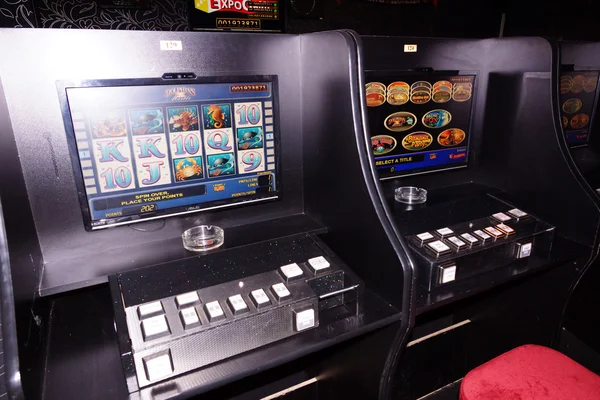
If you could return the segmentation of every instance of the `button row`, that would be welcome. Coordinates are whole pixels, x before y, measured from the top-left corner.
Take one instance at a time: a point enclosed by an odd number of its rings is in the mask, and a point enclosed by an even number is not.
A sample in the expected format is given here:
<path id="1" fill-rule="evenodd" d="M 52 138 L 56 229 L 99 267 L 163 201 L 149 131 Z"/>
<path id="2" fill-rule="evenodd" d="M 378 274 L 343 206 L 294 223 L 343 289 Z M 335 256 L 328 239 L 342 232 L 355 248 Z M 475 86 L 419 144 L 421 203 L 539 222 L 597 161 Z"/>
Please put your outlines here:
<path id="1" fill-rule="evenodd" d="M 287 283 L 289 283 L 302 278 L 304 276 L 304 272 L 300 266 L 296 263 L 292 263 L 279 268 L 280 273 Z M 320 256 L 309 259 L 307 264 L 314 275 L 320 272 L 330 268 L 331 265 L 324 257 Z"/>
<path id="2" fill-rule="evenodd" d="M 151 303 L 145 304 L 138 307 L 138 313 L 142 319 L 141 326 L 144 340 L 152 340 L 171 333 L 161 300 Z M 180 309 L 179 314 L 184 330 L 200 325 L 201 321 L 194 305 L 201 302 L 196 292 L 190 292 L 176 297 L 176 302 L 178 306 L 185 304 L 191 306 Z M 219 300 L 215 300 L 204 304 L 204 309 L 210 323 L 215 322 L 227 318 Z M 240 315 L 249 311 L 248 305 L 241 294 L 237 294 L 227 298 L 227 303 L 233 315 Z M 257 309 L 261 309 L 271 304 L 271 300 L 262 288 L 250 291 L 250 298 Z M 271 286 L 271 291 L 273 295 L 278 302 L 290 299 L 293 296 L 284 283 L 278 283 Z M 160 311 L 159 315 L 152 314 Z M 149 318 L 148 315 L 154 315 Z"/>
<path id="3" fill-rule="evenodd" d="M 141 320 L 166 313 L 160 300 L 138 306 L 138 315 Z M 287 283 L 300 279 L 304 276 L 304 272 L 300 266 L 296 263 L 292 263 L 279 268 L 280 273 Z M 175 296 L 175 302 L 178 309 L 186 308 L 201 303 L 197 291 L 187 293 L 182 294 Z M 318 256 L 308 260 L 307 264 L 312 272 L 316 274 L 322 271 L 329 269 L 331 265 L 324 257 Z M 269 302 L 268 298 L 261 288 L 262 294 L 257 291 L 251 293 L 253 301 L 257 307 L 263 306 Z M 228 301 L 234 314 L 240 311 L 239 307 L 243 307 L 240 302 L 241 296 L 238 300 Z M 278 300 L 286 296 L 281 297 L 277 295 L 278 291 L 272 290 Z"/>
<path id="4" fill-rule="evenodd" d="M 453 249 L 456 252 L 476 246 L 480 244 L 482 245 L 487 241 L 493 239 L 494 240 L 507 237 L 517 233 L 514 229 L 503 223 L 497 225 L 487 227 L 482 230 L 476 230 L 471 233 L 463 233 L 458 236 L 448 228 L 443 228 L 445 235 L 441 240 L 425 241 L 425 247 L 436 255 L 436 257 L 451 253 Z M 429 237 L 436 238 L 428 232 L 426 232 L 415 236 L 423 242 L 423 238 Z"/>

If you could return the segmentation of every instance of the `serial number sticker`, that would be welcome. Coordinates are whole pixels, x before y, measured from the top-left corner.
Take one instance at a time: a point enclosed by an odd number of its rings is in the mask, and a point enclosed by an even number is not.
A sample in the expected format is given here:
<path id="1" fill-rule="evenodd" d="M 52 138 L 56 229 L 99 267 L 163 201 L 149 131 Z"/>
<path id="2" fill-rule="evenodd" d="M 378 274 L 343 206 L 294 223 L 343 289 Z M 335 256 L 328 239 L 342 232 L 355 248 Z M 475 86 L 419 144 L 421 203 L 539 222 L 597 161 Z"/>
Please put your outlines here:
<path id="1" fill-rule="evenodd" d="M 258 30 L 261 29 L 261 21 L 258 19 L 250 19 L 228 18 L 216 18 L 216 28 L 226 28 L 249 29 L 254 29 Z"/>
<path id="2" fill-rule="evenodd" d="M 160 40 L 160 49 L 164 51 L 182 51 L 182 42 L 179 40 Z"/>

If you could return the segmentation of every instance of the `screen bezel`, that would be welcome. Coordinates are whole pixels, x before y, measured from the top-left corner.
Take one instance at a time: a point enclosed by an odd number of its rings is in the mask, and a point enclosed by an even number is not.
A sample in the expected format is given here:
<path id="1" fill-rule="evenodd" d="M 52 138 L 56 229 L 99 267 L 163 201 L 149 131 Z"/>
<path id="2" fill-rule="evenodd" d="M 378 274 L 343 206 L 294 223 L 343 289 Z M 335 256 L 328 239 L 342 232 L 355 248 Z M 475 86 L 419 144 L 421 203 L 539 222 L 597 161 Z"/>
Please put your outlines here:
<path id="1" fill-rule="evenodd" d="M 402 76 L 406 77 L 415 75 L 446 76 L 450 75 L 457 76 L 474 76 L 471 112 L 469 119 L 469 131 L 467 145 L 467 155 L 464 161 L 445 166 L 438 166 L 422 168 L 414 168 L 401 171 L 391 176 L 383 177 L 379 177 L 380 181 L 392 180 L 398 178 L 444 171 L 467 168 L 471 157 L 471 136 L 475 113 L 479 76 L 479 71 L 463 70 L 434 70 L 430 71 L 426 70 L 421 71 L 415 70 L 365 70 L 365 83 L 382 78 L 394 75 L 401 79 Z M 366 105 L 367 116 L 370 108 Z M 365 103 L 367 98 L 362 98 Z M 375 159 L 371 152 L 371 156 Z"/>
<path id="2" fill-rule="evenodd" d="M 233 76 L 205 76 L 192 79 L 178 79 L 170 80 L 159 78 L 98 79 L 94 80 L 58 80 L 56 83 L 58 94 L 74 176 L 84 225 L 86 231 L 94 231 L 121 226 L 218 209 L 240 206 L 268 201 L 280 200 L 282 196 L 281 167 L 281 147 L 278 75 L 249 75 Z M 217 200 L 205 203 L 196 203 L 201 208 L 193 210 L 187 210 L 195 205 L 170 208 L 165 210 L 159 210 L 145 217 L 138 214 L 134 216 L 107 218 L 100 220 L 93 220 L 85 187 L 83 172 L 81 168 L 74 128 L 66 90 L 70 88 L 103 87 L 143 86 L 151 86 L 194 85 L 216 83 L 229 83 L 234 84 L 258 82 L 272 83 L 273 121 L 273 130 L 275 145 L 275 190 L 267 195 L 263 194 L 232 199 Z M 93 225 L 98 221 L 104 221 L 103 225 Z"/>

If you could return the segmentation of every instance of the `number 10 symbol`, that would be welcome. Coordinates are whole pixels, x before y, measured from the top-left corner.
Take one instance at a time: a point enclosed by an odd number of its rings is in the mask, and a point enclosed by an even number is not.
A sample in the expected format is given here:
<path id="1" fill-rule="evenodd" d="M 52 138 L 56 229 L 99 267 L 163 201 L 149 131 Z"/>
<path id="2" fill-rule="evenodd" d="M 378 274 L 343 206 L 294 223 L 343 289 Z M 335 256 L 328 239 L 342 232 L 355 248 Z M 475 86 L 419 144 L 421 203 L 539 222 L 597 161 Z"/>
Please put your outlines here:
<path id="1" fill-rule="evenodd" d="M 256 126 L 260 120 L 261 114 L 259 106 L 255 104 L 251 104 L 248 106 L 244 104 L 239 107 L 236 112 L 239 116 L 238 124 L 244 125 L 249 123 Z"/>
<path id="2" fill-rule="evenodd" d="M 244 168 L 245 173 L 246 172 L 250 172 L 254 170 L 260 166 L 262 159 L 262 157 L 260 153 L 254 152 L 250 152 L 243 155 L 242 160 L 243 163 L 249 167 Z"/>

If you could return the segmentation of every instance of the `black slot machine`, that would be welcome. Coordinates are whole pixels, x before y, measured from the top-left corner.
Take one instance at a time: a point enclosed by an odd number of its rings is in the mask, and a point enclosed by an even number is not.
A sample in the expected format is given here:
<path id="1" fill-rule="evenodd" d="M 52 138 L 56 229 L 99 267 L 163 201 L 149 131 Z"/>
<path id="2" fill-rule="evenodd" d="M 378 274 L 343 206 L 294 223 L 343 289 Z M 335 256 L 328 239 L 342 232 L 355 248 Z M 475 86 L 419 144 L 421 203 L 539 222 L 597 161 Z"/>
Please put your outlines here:
<path id="1" fill-rule="evenodd" d="M 600 59 L 597 54 L 598 43 L 570 42 L 566 41 L 557 43 L 561 66 L 558 81 L 558 105 L 560 109 L 560 120 L 571 159 L 580 178 L 582 185 L 600 205 L 600 140 L 598 136 L 598 80 L 600 72 Z M 560 341 L 561 350 L 597 373 L 600 371 L 600 346 L 597 315 L 595 311 L 600 302 L 596 294 L 600 271 L 597 260 L 583 269 L 566 306 L 562 326 Z"/>
<path id="2" fill-rule="evenodd" d="M 361 100 L 356 88 L 361 72 L 357 45 L 351 33 L 342 31 L 303 35 L 277 35 L 41 30 L 0 30 L 1 119 L 3 180 L 0 186 L 7 222 L 7 234 L 14 279 L 22 384 L 27 398 L 145 399 L 202 396 L 221 399 L 244 395 L 251 399 L 286 394 L 293 398 L 376 397 L 391 337 L 408 322 L 401 322 L 402 299 L 395 294 L 403 283 L 406 255 L 390 238 L 389 222 L 383 218 L 369 169 L 352 138 L 356 129 L 362 130 Z"/>
<path id="3" fill-rule="evenodd" d="M 572 157 L 586 180 L 594 190 L 600 188 L 600 179 L 597 174 L 600 167 L 598 155 L 598 145 L 593 132 L 599 128 L 594 124 L 598 106 L 598 83 L 600 71 L 600 62 L 595 55 L 594 50 L 598 44 L 592 43 L 562 42 L 559 44 L 560 50 L 561 69 L 559 80 L 559 102 L 561 114 L 560 119 L 567 143 L 571 150 Z"/>
<path id="4" fill-rule="evenodd" d="M 419 398 L 447 386 L 458 388 L 460 380 L 469 370 L 518 345 L 528 343 L 555 345 L 563 307 L 579 271 L 592 260 L 599 217 L 597 205 L 588 195 L 567 157 L 568 149 L 556 120 L 557 110 L 553 95 L 558 67 L 551 43 L 539 38 L 522 38 L 475 40 L 451 40 L 363 36 L 362 41 L 364 75 L 360 90 L 365 99 L 364 113 L 368 123 L 367 147 L 390 223 L 399 231 L 399 243 L 407 247 L 415 268 L 415 324 L 404 353 L 397 358 L 396 386 L 390 390 L 398 398 Z"/>

